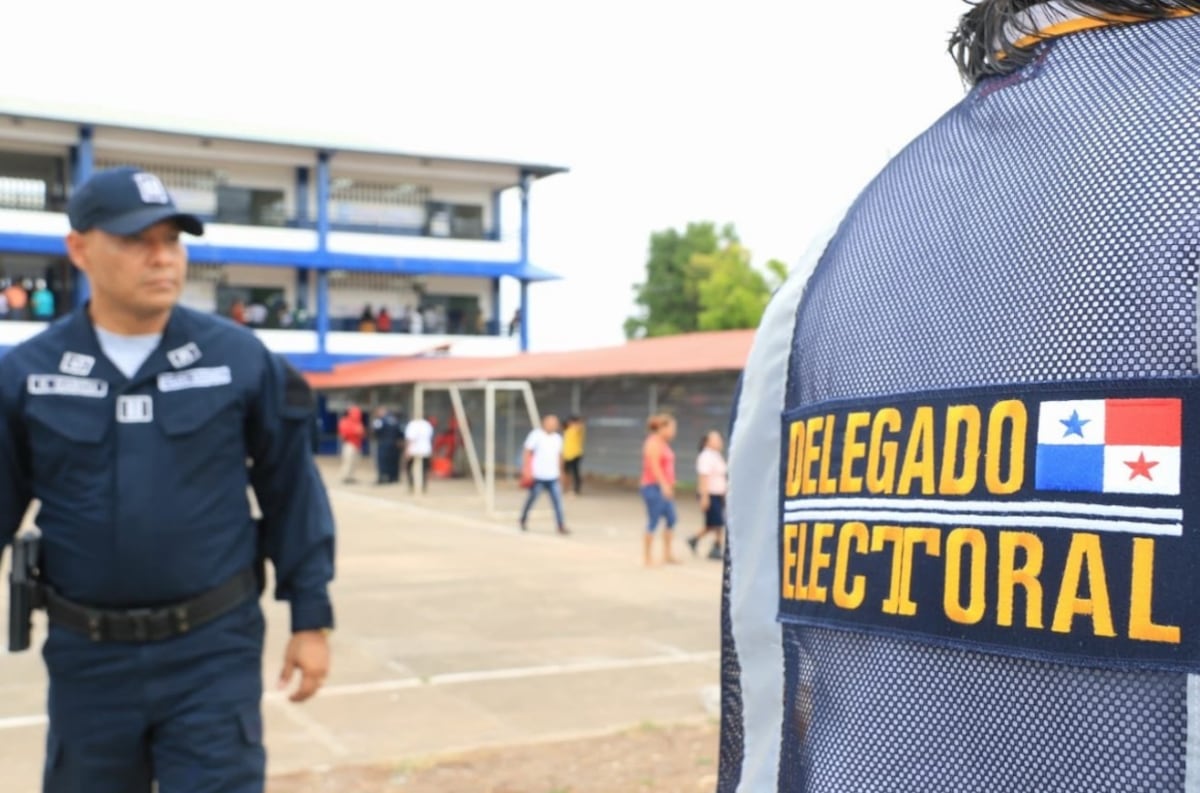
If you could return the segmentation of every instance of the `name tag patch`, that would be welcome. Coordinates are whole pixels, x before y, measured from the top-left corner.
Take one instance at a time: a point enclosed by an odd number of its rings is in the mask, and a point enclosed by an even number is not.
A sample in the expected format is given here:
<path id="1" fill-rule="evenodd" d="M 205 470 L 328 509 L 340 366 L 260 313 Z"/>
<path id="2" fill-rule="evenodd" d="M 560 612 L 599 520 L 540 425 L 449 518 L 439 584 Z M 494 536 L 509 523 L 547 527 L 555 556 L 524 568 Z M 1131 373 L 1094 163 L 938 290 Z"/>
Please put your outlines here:
<path id="1" fill-rule="evenodd" d="M 165 373 L 158 375 L 158 387 L 160 391 L 165 393 L 189 389 L 218 387 L 232 383 L 232 375 L 229 366 L 198 368 L 177 372 Z"/>
<path id="2" fill-rule="evenodd" d="M 117 398 L 116 407 L 116 418 L 118 422 L 126 424 L 149 423 L 153 422 L 153 401 L 150 395 L 122 395 Z"/>
<path id="3" fill-rule="evenodd" d="M 896 635 L 924 642 L 1087 665 L 1200 672 L 1200 505 L 1183 484 L 1197 476 L 1196 449 L 1200 447 L 1200 383 L 1155 381 L 1113 383 L 1083 388 L 1020 386 L 1013 389 L 929 394 L 849 403 L 828 403 L 788 412 L 783 417 L 779 619 L 797 623 Z"/>
<path id="4" fill-rule="evenodd" d="M 106 381 L 69 375 L 55 374 L 30 374 L 27 380 L 27 392 L 31 395 L 49 395 L 70 396 L 101 399 L 107 397 L 109 385 Z"/>

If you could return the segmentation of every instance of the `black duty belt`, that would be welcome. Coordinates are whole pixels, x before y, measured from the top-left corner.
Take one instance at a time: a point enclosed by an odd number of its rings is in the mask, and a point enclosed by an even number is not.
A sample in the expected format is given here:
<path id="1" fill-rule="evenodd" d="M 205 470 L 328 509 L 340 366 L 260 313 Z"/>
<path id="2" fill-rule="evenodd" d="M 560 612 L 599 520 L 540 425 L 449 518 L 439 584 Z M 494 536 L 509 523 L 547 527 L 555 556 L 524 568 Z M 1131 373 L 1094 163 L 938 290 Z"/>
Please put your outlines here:
<path id="1" fill-rule="evenodd" d="M 62 597 L 48 587 L 44 589 L 45 607 L 50 620 L 56 624 L 82 634 L 97 642 L 154 642 L 184 634 L 229 612 L 259 595 L 257 577 L 252 569 L 248 569 L 215 588 L 181 603 L 155 608 L 127 609 L 101 609 L 78 604 Z"/>

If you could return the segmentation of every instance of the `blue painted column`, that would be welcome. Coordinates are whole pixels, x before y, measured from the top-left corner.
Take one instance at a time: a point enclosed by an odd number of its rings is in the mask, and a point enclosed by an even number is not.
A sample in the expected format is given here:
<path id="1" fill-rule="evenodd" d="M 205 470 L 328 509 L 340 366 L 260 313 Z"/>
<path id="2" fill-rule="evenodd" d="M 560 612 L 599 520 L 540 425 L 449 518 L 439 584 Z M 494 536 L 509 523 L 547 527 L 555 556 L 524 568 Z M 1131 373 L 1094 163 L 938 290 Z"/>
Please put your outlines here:
<path id="1" fill-rule="evenodd" d="M 329 278 L 327 269 L 321 269 L 317 271 L 316 302 L 316 325 L 318 341 L 318 353 L 323 356 L 327 353 L 327 337 L 330 328 L 329 303 Z"/>
<path id="2" fill-rule="evenodd" d="M 301 166 L 296 168 L 295 175 L 295 193 L 294 200 L 295 210 L 294 225 L 298 228 L 306 228 L 309 222 L 310 214 L 310 168 Z M 296 274 L 296 307 L 307 311 L 310 305 L 309 272 L 306 267 L 298 267 Z"/>
<path id="3" fill-rule="evenodd" d="M 533 177 L 527 172 L 522 172 L 520 182 L 520 223 L 519 254 L 521 266 L 527 266 L 529 262 L 529 195 Z"/>
<path id="4" fill-rule="evenodd" d="M 90 178 L 94 169 L 93 131 L 89 125 L 81 125 L 79 129 L 79 141 L 75 148 L 75 153 L 72 176 L 73 187 L 77 188 Z M 90 285 L 86 276 L 82 271 L 74 269 L 75 277 L 74 300 L 76 306 L 83 306 L 90 297 Z"/>
<path id="5" fill-rule="evenodd" d="M 519 328 L 520 350 L 524 352 L 528 351 L 529 345 L 529 310 L 528 291 L 529 281 L 522 279 L 520 282 L 520 321 Z"/>
<path id="6" fill-rule="evenodd" d="M 316 208 L 317 244 L 320 259 L 324 260 L 324 256 L 328 250 L 330 182 L 329 152 L 323 151 L 318 154 L 316 174 L 316 186 L 317 204 Z M 324 356 L 327 352 L 327 337 L 330 327 L 329 284 L 328 269 L 322 260 L 322 265 L 317 274 L 316 315 L 316 324 L 318 344 L 318 354 Z"/>
<path id="7" fill-rule="evenodd" d="M 330 152 L 323 151 L 318 154 L 316 177 L 316 189 L 317 199 L 316 214 L 318 245 L 318 250 L 323 253 L 328 250 L 328 238 L 330 227 L 329 203 L 330 199 Z"/>
<path id="8" fill-rule="evenodd" d="M 530 189 L 533 179 L 531 173 L 522 171 L 520 182 L 520 223 L 519 258 L 522 270 L 526 269 L 529 264 L 529 197 Z M 528 281 L 523 278 L 520 283 L 520 325 L 519 329 L 520 347 L 521 352 L 528 351 L 529 346 L 528 339 L 529 318 Z"/>

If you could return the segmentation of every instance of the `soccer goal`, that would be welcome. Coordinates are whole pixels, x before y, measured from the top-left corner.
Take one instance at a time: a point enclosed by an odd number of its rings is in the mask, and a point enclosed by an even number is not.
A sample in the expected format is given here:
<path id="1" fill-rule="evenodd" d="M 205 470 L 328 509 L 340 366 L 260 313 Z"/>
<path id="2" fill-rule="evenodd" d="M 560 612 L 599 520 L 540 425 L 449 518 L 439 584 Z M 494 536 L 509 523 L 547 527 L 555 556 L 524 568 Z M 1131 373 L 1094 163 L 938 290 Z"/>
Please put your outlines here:
<path id="1" fill-rule="evenodd" d="M 489 516 L 496 516 L 495 496 L 496 488 L 496 395 L 500 392 L 511 392 L 522 396 L 531 426 L 540 427 L 540 417 L 531 385 L 528 381 L 469 381 L 415 384 L 413 394 L 413 416 L 424 416 L 424 398 L 428 391 L 447 391 L 458 425 L 472 477 Z M 463 401 L 463 391 L 483 392 L 484 401 L 484 447 L 482 461 L 477 451 L 470 423 Z M 413 473 L 417 478 L 424 476 L 421 467 L 417 466 Z M 417 481 L 417 489 L 420 493 L 424 482 Z"/>

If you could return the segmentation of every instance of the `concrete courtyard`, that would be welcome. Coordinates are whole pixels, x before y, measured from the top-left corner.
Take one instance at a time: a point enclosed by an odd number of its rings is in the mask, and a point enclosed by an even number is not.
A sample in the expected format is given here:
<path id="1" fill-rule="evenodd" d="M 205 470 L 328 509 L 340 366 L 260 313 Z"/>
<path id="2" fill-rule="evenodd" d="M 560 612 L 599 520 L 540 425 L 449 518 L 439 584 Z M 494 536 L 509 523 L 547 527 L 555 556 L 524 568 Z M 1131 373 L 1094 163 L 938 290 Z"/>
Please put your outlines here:
<path id="1" fill-rule="evenodd" d="M 287 607 L 265 600 L 270 628 L 263 673 L 269 691 L 264 706 L 270 774 L 370 763 L 396 763 L 476 747 L 535 742 L 600 733 L 648 723 L 662 724 L 712 718 L 717 708 L 720 564 L 692 557 L 682 539 L 699 521 L 699 509 L 685 494 L 675 552 L 684 564 L 646 569 L 641 564 L 642 505 L 636 490 L 595 486 L 566 501 L 570 537 L 557 537 L 545 498 L 535 508 L 528 534 L 517 531 L 516 516 L 524 492 L 507 482 L 498 483 L 499 517 L 486 517 L 473 485 L 468 480 L 433 480 L 427 495 L 414 497 L 401 485 L 375 486 L 372 465 L 364 459 L 356 486 L 338 484 L 331 461 L 321 461 L 339 526 L 338 575 L 333 591 L 339 626 L 333 637 L 334 671 L 321 695 L 303 706 L 292 705 L 274 688 L 287 635 Z M 37 651 L 0 657 L 0 770 L 4 791 L 38 791 L 45 730 L 45 674 Z M 36 648 L 44 631 L 44 615 L 37 616 Z"/>

